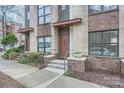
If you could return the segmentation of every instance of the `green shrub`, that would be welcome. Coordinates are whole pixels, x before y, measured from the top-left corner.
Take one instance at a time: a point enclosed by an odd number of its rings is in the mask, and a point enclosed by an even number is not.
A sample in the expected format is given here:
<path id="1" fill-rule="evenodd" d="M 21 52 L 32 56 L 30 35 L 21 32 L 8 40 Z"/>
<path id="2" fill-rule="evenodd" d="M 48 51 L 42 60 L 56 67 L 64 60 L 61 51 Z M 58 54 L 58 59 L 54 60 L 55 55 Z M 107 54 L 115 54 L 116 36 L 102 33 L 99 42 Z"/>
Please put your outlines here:
<path id="1" fill-rule="evenodd" d="M 17 61 L 20 63 L 26 63 L 24 64 L 29 63 L 39 63 L 43 64 L 44 60 L 43 56 L 44 56 L 42 53 L 34 52 L 30 53 L 28 53 L 27 52 L 26 57 L 24 57 Z"/>
<path id="2" fill-rule="evenodd" d="M 2 57 L 6 59 L 9 59 L 9 55 L 10 53 L 14 53 L 14 49 L 9 49 L 7 50 L 6 50 Z"/>
<path id="3" fill-rule="evenodd" d="M 8 34 L 4 37 L 1 39 L 1 44 L 6 45 L 10 45 L 8 44 L 13 45 L 14 45 L 15 42 L 17 42 L 17 37 L 14 35 L 10 33 Z"/>
<path id="4" fill-rule="evenodd" d="M 65 76 L 69 76 L 71 72 L 68 70 L 64 73 Z"/>
<path id="5" fill-rule="evenodd" d="M 10 61 L 11 60 L 15 60 L 19 55 L 19 53 L 11 53 L 9 56 Z"/>
<path id="6" fill-rule="evenodd" d="M 8 59 L 8 56 L 6 55 L 1 55 L 2 58 L 7 59 Z"/>
<path id="7" fill-rule="evenodd" d="M 42 63 L 43 61 L 43 54 L 36 52 L 31 52 L 33 53 L 28 53 L 27 56 L 29 60 L 29 62 L 33 62 Z"/>
<path id="8" fill-rule="evenodd" d="M 22 45 L 16 48 L 19 52 L 24 52 L 25 46 L 26 45 Z"/>
<path id="9" fill-rule="evenodd" d="M 9 59 L 10 52 L 11 53 L 18 54 L 24 52 L 24 45 L 20 46 L 19 47 L 6 50 L 5 49 L 5 53 L 1 56 L 4 57 L 2 58 Z"/>
<path id="10" fill-rule="evenodd" d="M 18 60 L 18 62 L 22 64 L 24 64 L 28 63 L 28 58 L 26 57 L 24 57 Z"/>

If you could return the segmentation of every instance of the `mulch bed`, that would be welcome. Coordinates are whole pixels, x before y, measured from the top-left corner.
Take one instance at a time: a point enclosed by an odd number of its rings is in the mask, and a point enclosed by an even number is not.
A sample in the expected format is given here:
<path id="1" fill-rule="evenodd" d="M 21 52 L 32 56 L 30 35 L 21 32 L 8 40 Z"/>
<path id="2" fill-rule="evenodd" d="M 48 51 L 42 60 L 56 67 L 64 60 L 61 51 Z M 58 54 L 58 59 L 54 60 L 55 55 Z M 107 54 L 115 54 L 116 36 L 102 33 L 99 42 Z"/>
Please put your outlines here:
<path id="1" fill-rule="evenodd" d="M 124 88 L 124 75 L 119 74 L 115 73 L 105 72 L 107 71 L 100 71 L 94 70 L 90 71 L 91 70 L 81 73 L 77 72 L 79 73 L 75 72 L 71 73 L 67 76 L 69 76 L 83 80 L 97 84 L 112 88 Z"/>
<path id="2" fill-rule="evenodd" d="M 15 80 L 13 79 L 9 76 L 1 72 L 0 73 L 0 88 L 26 88 L 26 87 Z"/>

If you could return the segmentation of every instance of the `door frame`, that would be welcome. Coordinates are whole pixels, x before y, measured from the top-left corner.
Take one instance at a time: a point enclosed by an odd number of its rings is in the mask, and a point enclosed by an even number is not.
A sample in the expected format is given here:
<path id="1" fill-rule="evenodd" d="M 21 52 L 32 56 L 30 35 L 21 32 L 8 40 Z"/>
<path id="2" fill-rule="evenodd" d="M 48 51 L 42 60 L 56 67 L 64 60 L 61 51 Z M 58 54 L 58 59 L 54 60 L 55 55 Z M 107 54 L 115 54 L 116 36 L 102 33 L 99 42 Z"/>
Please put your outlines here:
<path id="1" fill-rule="evenodd" d="M 60 39 L 61 31 L 64 29 L 62 28 L 58 28 L 58 57 L 59 59 L 63 59 L 64 58 L 60 56 L 61 47 L 60 43 Z M 64 32 L 67 32 L 68 36 L 68 49 L 70 49 L 70 27 L 63 27 L 68 29 L 69 30 Z M 70 52 L 68 52 L 68 57 L 70 54 Z"/>

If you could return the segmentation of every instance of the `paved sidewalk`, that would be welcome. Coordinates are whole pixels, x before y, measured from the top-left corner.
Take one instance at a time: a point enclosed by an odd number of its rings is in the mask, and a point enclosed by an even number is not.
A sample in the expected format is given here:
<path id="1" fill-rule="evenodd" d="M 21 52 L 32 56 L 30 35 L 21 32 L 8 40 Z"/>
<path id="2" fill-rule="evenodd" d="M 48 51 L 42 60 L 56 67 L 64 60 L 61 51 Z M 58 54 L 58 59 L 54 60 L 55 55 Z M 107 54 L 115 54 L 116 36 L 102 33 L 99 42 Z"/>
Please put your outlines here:
<path id="1" fill-rule="evenodd" d="M 64 76 L 63 76 L 58 79 L 48 87 L 51 88 L 106 88 L 103 86 L 92 83 L 80 80 L 70 77 Z"/>
<path id="2" fill-rule="evenodd" d="M 19 82 L 27 87 L 36 88 L 47 88 L 45 87 L 54 88 L 87 88 L 85 87 L 92 88 L 99 88 L 104 87 L 99 85 L 98 85 L 84 81 L 83 81 L 69 77 L 65 76 L 62 76 L 62 74 L 51 71 L 46 69 L 40 70 L 37 68 L 30 66 L 22 64 L 20 64 L 15 61 L 8 61 L 1 58 L 0 59 L 0 71 L 1 71 L 6 74 L 8 75 Z"/>
<path id="3" fill-rule="evenodd" d="M 44 70 L 39 70 L 38 68 L 22 64 L 20 64 L 15 61 L 5 60 L 0 57 L 0 71 L 8 75 L 19 82 L 27 87 L 32 87 L 30 88 L 37 87 L 46 87 L 54 81 L 56 80 L 56 78 L 60 77 L 62 74 L 52 72 L 51 70 L 51 72 L 47 70 L 43 69 Z"/>
<path id="4" fill-rule="evenodd" d="M 44 70 L 37 71 L 28 75 L 25 76 L 18 79 L 16 80 L 19 82 L 24 85 L 28 87 L 37 87 L 39 86 L 44 87 L 42 86 L 46 87 L 50 84 L 53 82 L 49 82 L 48 81 L 49 81 L 59 76 L 61 74 L 55 73 L 53 73 L 43 69 Z M 48 82 L 48 84 L 48 85 L 45 85 L 46 81 L 47 82 Z"/>
<path id="5" fill-rule="evenodd" d="M 5 60 L 0 58 L 0 71 L 10 76 L 15 79 L 17 79 L 21 77 L 25 76 L 34 72 L 38 71 L 38 68 L 33 67 L 22 64 L 20 64 L 15 61 L 11 61 Z"/>

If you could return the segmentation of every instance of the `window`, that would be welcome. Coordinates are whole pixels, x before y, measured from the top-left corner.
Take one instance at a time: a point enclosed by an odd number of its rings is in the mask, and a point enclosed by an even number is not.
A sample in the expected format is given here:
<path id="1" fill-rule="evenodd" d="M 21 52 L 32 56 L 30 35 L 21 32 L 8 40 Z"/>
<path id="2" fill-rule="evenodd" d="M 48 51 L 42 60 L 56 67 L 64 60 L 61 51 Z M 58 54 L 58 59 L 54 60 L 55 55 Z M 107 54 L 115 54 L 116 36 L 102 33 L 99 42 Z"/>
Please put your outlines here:
<path id="1" fill-rule="evenodd" d="M 90 5 L 89 8 L 89 14 L 95 14 L 104 12 L 108 11 L 117 10 L 118 8 L 118 6 L 116 5 Z"/>
<path id="2" fill-rule="evenodd" d="M 42 7 L 39 12 L 39 16 L 43 16 L 44 14 L 44 9 Z"/>
<path id="3" fill-rule="evenodd" d="M 45 15 L 50 14 L 51 13 L 51 9 L 50 6 L 46 6 L 45 9 Z"/>
<path id="4" fill-rule="evenodd" d="M 58 12 L 59 14 L 59 20 L 63 20 L 61 21 L 65 20 L 68 20 L 69 18 L 69 5 L 60 5 L 59 8 Z"/>
<path id="5" fill-rule="evenodd" d="M 38 51 L 43 51 L 41 52 L 49 53 L 51 49 L 51 37 L 39 37 L 38 40 Z"/>
<path id="6" fill-rule="evenodd" d="M 46 23 L 49 23 L 51 20 L 51 15 L 46 15 L 45 20 Z"/>
<path id="7" fill-rule="evenodd" d="M 61 10 L 65 10 L 66 8 L 65 4 L 64 6 L 63 4 L 61 7 Z"/>
<path id="8" fill-rule="evenodd" d="M 118 8 L 117 5 L 108 5 L 104 6 L 103 12 L 104 11 L 114 10 Z"/>
<path id="9" fill-rule="evenodd" d="M 29 13 L 30 9 L 29 5 L 26 5 L 25 8 L 25 27 L 29 27 L 30 23 L 30 14 Z"/>
<path id="10" fill-rule="evenodd" d="M 38 6 L 38 24 L 44 24 L 52 22 L 51 21 L 51 6 L 49 5 L 42 5 Z"/>
<path id="11" fill-rule="evenodd" d="M 99 5 L 91 5 L 90 8 L 90 13 L 92 14 L 101 12 L 101 6 Z"/>
<path id="12" fill-rule="evenodd" d="M 103 32 L 90 32 L 89 35 L 89 53 L 90 55 L 103 56 L 118 56 L 118 31 L 107 31 Z"/>

